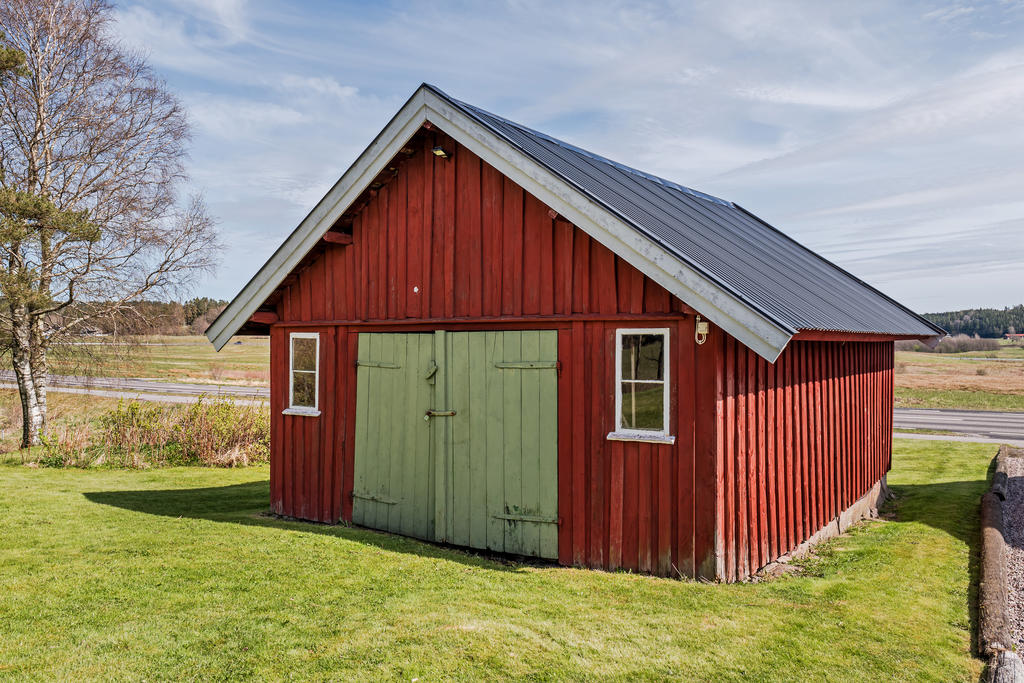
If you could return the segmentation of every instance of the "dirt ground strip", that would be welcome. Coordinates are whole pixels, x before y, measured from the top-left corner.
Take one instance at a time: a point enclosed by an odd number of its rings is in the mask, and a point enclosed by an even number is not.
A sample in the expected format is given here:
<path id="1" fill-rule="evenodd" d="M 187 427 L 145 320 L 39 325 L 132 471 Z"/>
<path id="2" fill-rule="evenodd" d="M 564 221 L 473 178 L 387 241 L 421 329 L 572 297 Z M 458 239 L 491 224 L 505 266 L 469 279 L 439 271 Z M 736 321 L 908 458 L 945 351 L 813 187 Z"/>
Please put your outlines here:
<path id="1" fill-rule="evenodd" d="M 1006 501 L 1004 503 L 1004 515 L 1007 546 L 1008 615 L 1014 643 L 1018 652 L 1024 651 L 1024 449 L 1013 449 L 1015 456 L 1007 459 L 1007 470 L 1008 480 Z"/>

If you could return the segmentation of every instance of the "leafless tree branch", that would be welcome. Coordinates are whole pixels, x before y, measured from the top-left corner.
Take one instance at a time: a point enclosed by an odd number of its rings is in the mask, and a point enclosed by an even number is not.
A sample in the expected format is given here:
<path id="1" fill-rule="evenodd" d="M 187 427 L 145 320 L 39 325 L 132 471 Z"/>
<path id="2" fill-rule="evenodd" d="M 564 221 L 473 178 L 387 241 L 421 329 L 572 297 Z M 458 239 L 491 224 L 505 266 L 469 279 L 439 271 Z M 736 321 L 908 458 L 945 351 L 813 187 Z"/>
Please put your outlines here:
<path id="1" fill-rule="evenodd" d="M 0 5 L 0 31 L 4 45 L 25 54 L 25 73 L 0 80 L 0 189 L 8 193 L 0 211 L 0 257 L 7 271 L 0 279 L 0 324 L 7 336 L 26 411 L 26 445 L 34 442 L 45 421 L 46 352 L 50 347 L 91 319 L 126 313 L 134 301 L 174 296 L 214 267 L 218 247 L 215 227 L 200 196 L 180 202 L 179 189 L 187 179 L 184 166 L 190 129 L 181 104 L 141 56 L 123 47 L 111 34 L 112 5 L 106 0 L 5 0 Z"/>

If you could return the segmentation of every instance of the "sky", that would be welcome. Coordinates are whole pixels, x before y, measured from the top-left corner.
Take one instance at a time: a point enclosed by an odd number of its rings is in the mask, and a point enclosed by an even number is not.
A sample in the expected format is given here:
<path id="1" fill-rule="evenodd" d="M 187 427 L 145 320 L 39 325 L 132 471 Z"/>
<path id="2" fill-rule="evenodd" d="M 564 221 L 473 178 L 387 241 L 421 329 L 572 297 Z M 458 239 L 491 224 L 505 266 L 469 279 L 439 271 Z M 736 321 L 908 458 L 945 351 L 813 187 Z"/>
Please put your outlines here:
<path id="1" fill-rule="evenodd" d="M 226 247 L 217 275 L 195 284 L 195 294 L 231 299 L 372 140 L 421 82 L 433 83 L 450 95 L 622 163 L 738 203 L 825 257 L 919 312 L 1024 304 L 1024 0 L 977 2 L 643 2 L 508 0 L 504 2 L 293 2 L 245 0 L 162 0 L 118 3 L 116 30 L 127 45 L 141 50 L 187 108 L 193 127 L 189 189 L 204 194 Z"/>

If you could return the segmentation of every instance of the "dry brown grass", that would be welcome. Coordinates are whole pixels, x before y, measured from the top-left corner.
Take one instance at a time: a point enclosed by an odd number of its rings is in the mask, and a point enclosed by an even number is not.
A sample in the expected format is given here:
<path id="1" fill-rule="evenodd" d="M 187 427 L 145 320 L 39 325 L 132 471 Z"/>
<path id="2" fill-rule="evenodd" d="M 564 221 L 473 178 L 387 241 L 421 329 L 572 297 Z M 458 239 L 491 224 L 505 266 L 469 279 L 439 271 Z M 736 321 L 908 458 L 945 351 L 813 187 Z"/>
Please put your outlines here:
<path id="1" fill-rule="evenodd" d="M 48 421 L 50 428 L 58 433 L 71 431 L 72 435 L 77 425 L 88 423 L 116 407 L 118 403 L 117 399 L 79 394 L 56 392 L 49 392 L 47 399 L 49 408 Z M 0 389 L 0 454 L 19 450 L 22 423 L 21 408 L 17 390 Z"/>
<path id="2" fill-rule="evenodd" d="M 173 381 L 178 380 L 201 383 L 222 383 L 266 386 L 269 382 L 269 340 L 261 337 L 236 338 L 218 353 L 204 337 L 170 337 L 151 336 L 132 339 L 117 343 L 109 342 L 86 341 L 60 349 L 52 359 L 51 371 L 57 374 L 81 374 L 93 376 L 142 377 Z"/>
<path id="3" fill-rule="evenodd" d="M 897 351 L 895 384 L 897 388 L 927 389 L 941 391 L 973 391 L 1024 396 L 1024 362 L 1015 362 L 991 360 L 969 360 L 952 356 Z"/>
<path id="4" fill-rule="evenodd" d="M 269 369 L 255 370 L 234 369 L 221 366 L 212 367 L 205 373 L 201 370 L 194 372 L 183 372 L 183 378 L 192 383 L 234 384 L 260 386 L 269 386 L 270 374 Z"/>

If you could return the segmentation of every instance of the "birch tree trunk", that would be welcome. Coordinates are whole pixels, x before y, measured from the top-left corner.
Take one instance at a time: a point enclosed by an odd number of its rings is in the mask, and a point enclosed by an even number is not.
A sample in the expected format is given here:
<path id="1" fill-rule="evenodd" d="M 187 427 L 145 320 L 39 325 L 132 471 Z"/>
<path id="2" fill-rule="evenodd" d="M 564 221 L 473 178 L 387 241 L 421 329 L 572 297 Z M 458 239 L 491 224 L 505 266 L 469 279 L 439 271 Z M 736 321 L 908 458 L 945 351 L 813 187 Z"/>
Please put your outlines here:
<path id="1" fill-rule="evenodd" d="M 38 445 L 45 426 L 45 403 L 39 404 L 39 389 L 36 385 L 31 359 L 31 332 L 29 324 L 14 325 L 11 346 L 12 359 L 22 405 L 23 422 L 21 447 L 26 448 Z M 27 312 L 17 317 L 28 320 Z M 45 386 L 42 390 L 45 402 Z"/>
<path id="2" fill-rule="evenodd" d="M 47 350 L 49 342 L 43 333 L 41 320 L 36 318 L 32 320 L 29 355 L 29 363 L 39 417 L 33 424 L 38 430 L 35 434 L 36 439 L 45 434 L 48 411 L 47 400 L 48 372 L 48 361 Z"/>

